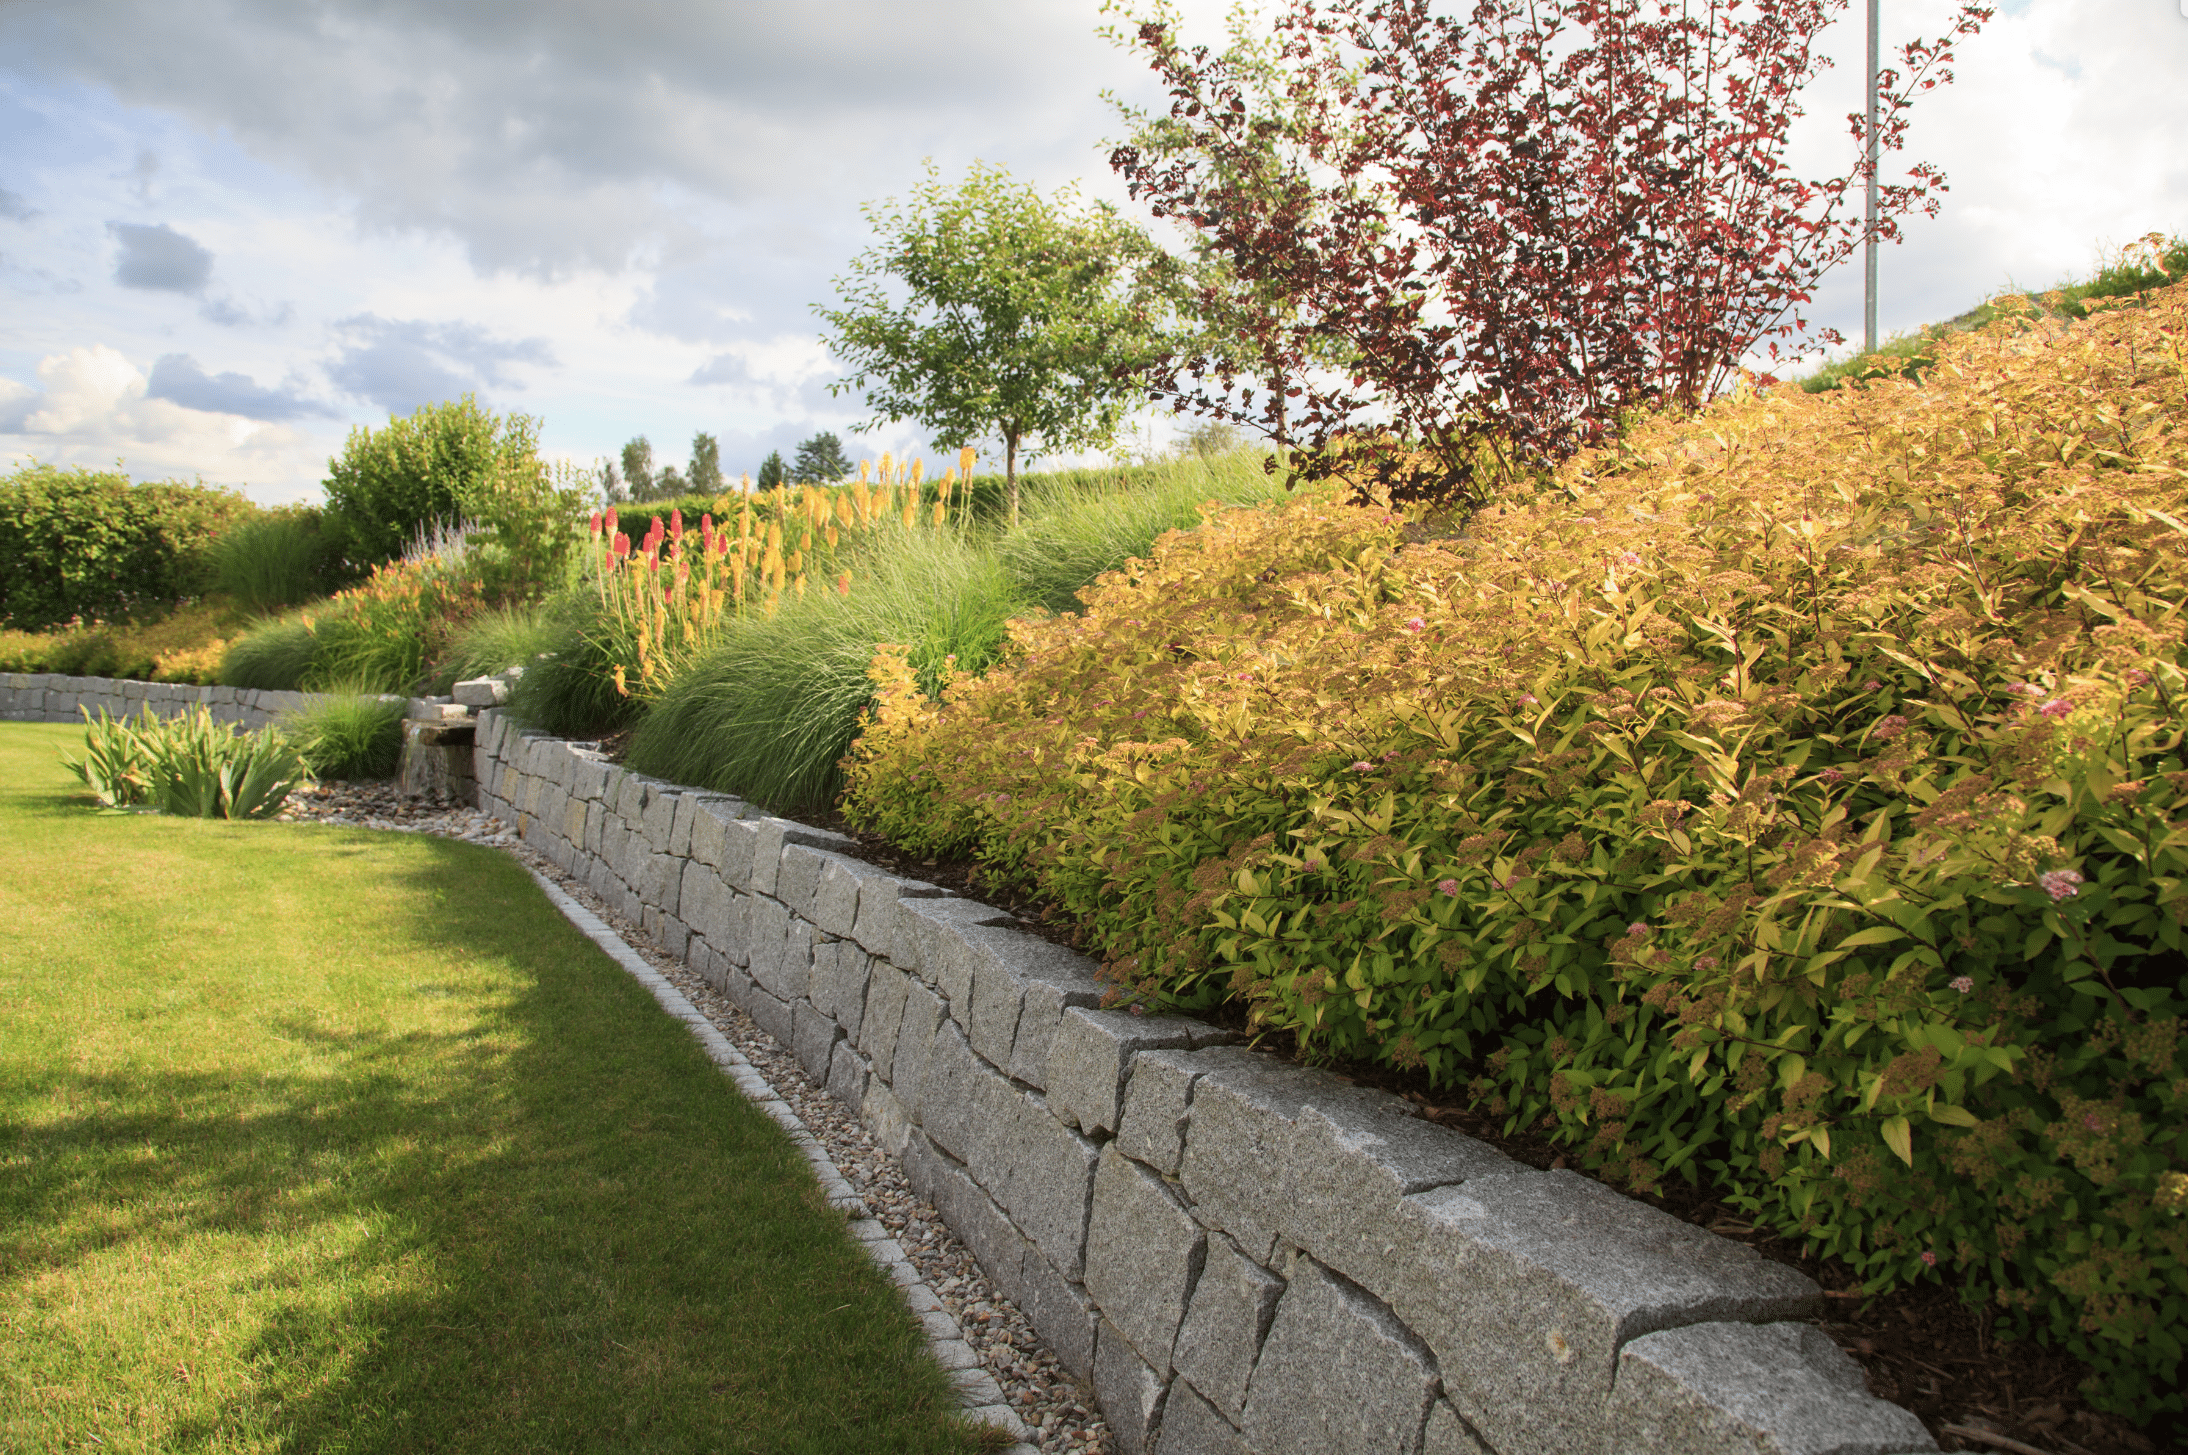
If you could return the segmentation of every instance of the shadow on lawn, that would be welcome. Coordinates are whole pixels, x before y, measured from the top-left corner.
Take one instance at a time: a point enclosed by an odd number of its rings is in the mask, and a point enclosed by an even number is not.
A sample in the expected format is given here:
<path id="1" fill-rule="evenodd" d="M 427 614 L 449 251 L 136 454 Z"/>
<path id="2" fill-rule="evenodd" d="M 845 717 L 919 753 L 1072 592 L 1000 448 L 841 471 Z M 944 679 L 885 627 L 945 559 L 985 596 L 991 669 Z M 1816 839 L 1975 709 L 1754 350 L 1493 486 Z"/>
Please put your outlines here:
<path id="1" fill-rule="evenodd" d="M 894 1291 L 843 1233 L 785 1137 L 732 1093 L 682 1029 L 558 916 L 508 858 L 477 847 L 426 839 L 390 866 L 411 881 L 416 913 L 384 930 L 391 951 L 430 950 L 432 977 L 390 987 L 387 1016 L 401 1025 L 400 999 L 433 1004 L 444 1028 L 338 1029 L 301 1004 L 257 1023 L 313 1064 L 252 1074 L 85 1074 L 62 1064 L 33 1068 L 44 1105 L 66 1114 L 0 1125 L 0 1149 L 29 1171 L 0 1195 L 10 1225 L 0 1277 L 15 1285 L 137 1237 L 173 1244 L 194 1233 L 292 1238 L 339 1225 L 370 1228 L 348 1254 L 258 1284 L 277 1300 L 244 1355 L 254 1370 L 244 1402 L 171 1432 L 169 1449 L 223 1448 L 246 1428 L 273 1431 L 287 1451 L 969 1450 L 949 1389 Z"/>

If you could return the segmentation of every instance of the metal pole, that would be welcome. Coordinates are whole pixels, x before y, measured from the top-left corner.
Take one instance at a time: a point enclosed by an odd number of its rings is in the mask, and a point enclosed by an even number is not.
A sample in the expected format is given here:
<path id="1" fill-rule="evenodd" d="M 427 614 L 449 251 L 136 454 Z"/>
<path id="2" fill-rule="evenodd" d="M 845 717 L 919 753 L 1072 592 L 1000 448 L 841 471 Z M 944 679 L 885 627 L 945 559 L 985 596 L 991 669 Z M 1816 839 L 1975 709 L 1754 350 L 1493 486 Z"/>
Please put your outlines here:
<path id="1" fill-rule="evenodd" d="M 1876 235 L 1879 203 L 1878 180 L 1880 153 L 1878 134 L 1878 86 L 1880 35 L 1879 0 L 1867 0 L 1867 102 L 1865 136 L 1866 164 L 1866 223 L 1865 264 L 1864 351 L 1872 354 L 1877 348 L 1878 243 Z"/>

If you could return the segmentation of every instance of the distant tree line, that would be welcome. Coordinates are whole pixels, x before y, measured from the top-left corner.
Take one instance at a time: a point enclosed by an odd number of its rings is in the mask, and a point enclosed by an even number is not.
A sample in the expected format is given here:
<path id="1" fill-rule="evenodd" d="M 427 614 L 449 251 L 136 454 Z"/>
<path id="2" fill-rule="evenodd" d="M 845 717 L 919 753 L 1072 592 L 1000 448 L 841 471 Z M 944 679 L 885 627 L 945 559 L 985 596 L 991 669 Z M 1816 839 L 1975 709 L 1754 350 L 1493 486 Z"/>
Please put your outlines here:
<path id="1" fill-rule="evenodd" d="M 725 489 L 718 440 L 707 432 L 694 434 L 688 463 L 681 468 L 672 463 L 656 464 L 652 442 L 642 434 L 623 445 L 619 461 L 604 461 L 599 468 L 599 483 L 603 499 L 609 503 L 654 501 L 692 494 L 719 494 Z M 855 469 L 836 434 L 823 430 L 798 445 L 792 461 L 786 465 L 779 450 L 770 453 L 760 465 L 754 483 L 760 490 L 791 483 L 834 483 L 847 477 Z"/>

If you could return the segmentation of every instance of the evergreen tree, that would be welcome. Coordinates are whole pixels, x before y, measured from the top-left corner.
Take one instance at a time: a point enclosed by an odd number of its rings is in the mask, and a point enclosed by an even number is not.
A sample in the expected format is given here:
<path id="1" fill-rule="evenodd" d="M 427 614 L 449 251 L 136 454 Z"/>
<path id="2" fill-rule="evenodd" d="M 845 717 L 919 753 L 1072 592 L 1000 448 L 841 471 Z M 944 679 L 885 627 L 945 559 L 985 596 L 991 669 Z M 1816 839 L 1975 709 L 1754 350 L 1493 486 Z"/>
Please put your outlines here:
<path id="1" fill-rule="evenodd" d="M 788 481 L 788 469 L 779 451 L 770 453 L 760 466 L 757 479 L 757 488 L 763 490 L 771 489 Z"/>
<path id="2" fill-rule="evenodd" d="M 823 431 L 798 445 L 789 478 L 795 482 L 832 483 L 843 479 L 854 471 L 855 467 L 843 452 L 840 440 L 834 433 Z"/>
<path id="3" fill-rule="evenodd" d="M 700 432 L 694 434 L 688 471 L 690 489 L 697 493 L 717 494 L 722 490 L 723 480 L 719 462 L 719 449 L 717 439 L 709 433 Z"/>

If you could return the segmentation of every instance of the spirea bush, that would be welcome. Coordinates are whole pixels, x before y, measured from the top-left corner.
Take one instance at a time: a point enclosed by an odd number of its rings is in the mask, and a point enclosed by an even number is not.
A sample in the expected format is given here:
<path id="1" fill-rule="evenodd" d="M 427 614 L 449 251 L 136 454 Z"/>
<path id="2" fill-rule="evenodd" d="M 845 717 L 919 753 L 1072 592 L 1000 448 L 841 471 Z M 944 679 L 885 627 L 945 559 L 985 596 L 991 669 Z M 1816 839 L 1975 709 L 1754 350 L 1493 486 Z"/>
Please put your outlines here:
<path id="1" fill-rule="evenodd" d="M 1874 1289 L 1948 1275 L 2000 1306 L 2003 1333 L 2041 1333 L 2094 1364 L 2093 1398 L 2129 1413 L 2171 1408 L 2188 1316 L 2181 1033 L 2188 856 L 2182 601 L 2188 597 L 2188 382 L 2181 354 L 2188 289 L 2072 324 L 2017 315 L 1946 342 L 1928 382 L 1737 394 L 1690 421 L 1640 420 L 1619 445 L 1571 461 L 1548 490 L 1493 501 L 1452 538 L 1328 493 L 1218 515 L 1087 592 L 1085 614 L 1017 624 L 1007 666 L 927 697 L 896 653 L 876 660 L 877 705 L 849 760 L 848 815 L 914 849 L 972 849 L 1080 914 L 1119 991 L 1201 1009 L 1227 998 L 1313 1052 L 1419 1068 L 1629 1187 L 1706 1174 L 1762 1223 L 1848 1262 Z"/>

